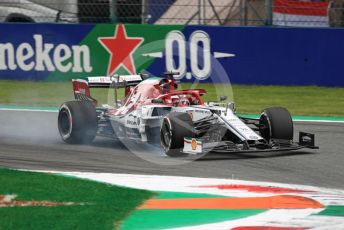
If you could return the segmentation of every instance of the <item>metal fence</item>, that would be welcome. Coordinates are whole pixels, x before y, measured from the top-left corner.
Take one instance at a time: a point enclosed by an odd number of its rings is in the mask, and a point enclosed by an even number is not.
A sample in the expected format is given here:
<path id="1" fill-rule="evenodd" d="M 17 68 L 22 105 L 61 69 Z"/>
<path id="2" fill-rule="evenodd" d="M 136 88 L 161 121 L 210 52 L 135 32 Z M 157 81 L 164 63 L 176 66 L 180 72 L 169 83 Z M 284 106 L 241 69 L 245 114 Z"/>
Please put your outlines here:
<path id="1" fill-rule="evenodd" d="M 289 0 L 0 0 L 0 21 L 7 22 L 51 22 L 74 23 L 113 23 L 111 22 L 150 24 L 191 24 L 214 25 L 257 26 L 267 25 L 288 26 L 320 27 L 335 26 L 344 26 L 344 19 L 343 0 L 324 1 L 318 0 L 309 1 Z"/>

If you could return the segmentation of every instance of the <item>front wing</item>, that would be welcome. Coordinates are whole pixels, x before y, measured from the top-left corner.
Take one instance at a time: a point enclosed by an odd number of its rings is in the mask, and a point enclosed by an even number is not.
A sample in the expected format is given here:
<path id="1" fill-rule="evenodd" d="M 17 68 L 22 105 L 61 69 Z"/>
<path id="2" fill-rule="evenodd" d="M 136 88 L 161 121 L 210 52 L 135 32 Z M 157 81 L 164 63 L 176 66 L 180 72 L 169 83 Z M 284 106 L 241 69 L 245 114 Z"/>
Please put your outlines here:
<path id="1" fill-rule="evenodd" d="M 299 142 L 295 142 L 291 143 L 290 142 L 282 141 L 275 140 L 273 144 L 252 144 L 248 146 L 244 144 L 238 144 L 228 141 L 224 141 L 213 143 L 204 143 L 201 139 L 195 138 L 184 138 L 184 145 L 183 152 L 189 154 L 195 155 L 208 153 L 212 152 L 223 153 L 238 153 L 242 152 L 247 153 L 268 152 L 289 151 L 303 149 L 303 148 L 318 149 L 319 147 L 315 145 L 315 138 L 314 134 L 303 132 L 299 132 Z"/>

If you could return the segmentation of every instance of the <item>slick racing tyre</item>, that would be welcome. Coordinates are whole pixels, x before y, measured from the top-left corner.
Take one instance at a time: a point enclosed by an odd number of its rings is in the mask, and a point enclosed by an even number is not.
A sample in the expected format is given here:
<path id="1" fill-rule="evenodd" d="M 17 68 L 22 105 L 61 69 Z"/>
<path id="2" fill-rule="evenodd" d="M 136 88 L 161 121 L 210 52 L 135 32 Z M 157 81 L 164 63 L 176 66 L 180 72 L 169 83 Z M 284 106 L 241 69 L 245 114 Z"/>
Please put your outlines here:
<path id="1" fill-rule="evenodd" d="M 166 155 L 172 157 L 176 157 L 180 156 L 185 155 L 182 151 L 184 144 L 184 137 L 194 137 L 194 129 L 192 120 L 189 114 L 177 112 L 174 112 L 169 114 L 164 118 L 160 132 L 160 141 Z"/>
<path id="2" fill-rule="evenodd" d="M 264 109 L 260 117 L 259 124 L 260 122 L 260 133 L 263 138 L 270 142 L 270 141 L 274 139 L 279 140 L 286 140 L 290 141 L 293 140 L 293 122 L 290 114 L 287 109 L 280 107 L 273 107 L 265 109 Z"/>
<path id="3" fill-rule="evenodd" d="M 60 108 L 58 116 L 58 127 L 61 137 L 66 143 L 73 144 L 84 144 L 92 142 L 96 135 L 97 129 L 97 116 L 96 111 L 92 103 L 88 101 L 70 101 L 63 104 Z"/>

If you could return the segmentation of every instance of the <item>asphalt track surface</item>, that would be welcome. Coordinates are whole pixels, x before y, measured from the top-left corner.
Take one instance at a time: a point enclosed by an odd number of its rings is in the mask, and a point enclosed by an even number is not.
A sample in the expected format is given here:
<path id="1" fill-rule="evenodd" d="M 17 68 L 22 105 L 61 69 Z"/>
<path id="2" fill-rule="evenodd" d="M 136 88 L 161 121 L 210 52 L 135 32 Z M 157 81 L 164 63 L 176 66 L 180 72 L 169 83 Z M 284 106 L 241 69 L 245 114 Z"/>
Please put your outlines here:
<path id="1" fill-rule="evenodd" d="M 320 146 L 320 150 L 302 150 L 287 152 L 239 154 L 211 154 L 200 160 L 178 165 L 163 165 L 150 162 L 143 159 L 130 152 L 119 141 L 103 138 L 97 138 L 92 145 L 69 145 L 62 142 L 57 130 L 57 113 L 51 112 L 5 111 L 0 111 L 0 167 L 4 167 L 24 169 L 45 170 L 78 171 L 166 175 L 225 178 L 288 183 L 309 185 L 344 189 L 344 123 L 327 123 L 295 122 L 295 132 L 301 130 L 316 134 L 316 144 Z M 165 160 L 160 156 L 156 156 L 160 159 Z"/>

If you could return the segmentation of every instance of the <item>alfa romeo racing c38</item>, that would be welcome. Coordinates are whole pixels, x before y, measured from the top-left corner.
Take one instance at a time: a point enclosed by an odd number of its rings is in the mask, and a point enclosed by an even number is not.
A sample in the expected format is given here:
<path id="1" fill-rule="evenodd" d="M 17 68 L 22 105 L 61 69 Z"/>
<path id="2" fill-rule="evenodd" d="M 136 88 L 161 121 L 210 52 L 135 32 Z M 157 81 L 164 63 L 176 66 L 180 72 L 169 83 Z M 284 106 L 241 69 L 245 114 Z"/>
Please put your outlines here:
<path id="1" fill-rule="evenodd" d="M 236 114 L 234 103 L 222 103 L 227 98 L 222 96 L 219 102 L 205 102 L 202 97 L 207 93 L 205 89 L 192 89 L 182 90 L 178 89 L 178 83 L 173 77 L 176 73 L 167 72 L 162 78 L 148 77 L 142 74 L 138 75 L 128 75 L 104 77 L 90 77 L 86 80 L 78 79 L 73 80 L 73 87 L 75 100 L 66 102 L 61 105 L 58 116 L 58 128 L 62 139 L 67 143 L 89 143 L 98 135 L 117 139 L 137 141 L 161 146 L 166 156 L 175 157 L 192 154 L 197 155 L 215 151 L 220 152 L 288 151 L 303 148 L 317 148 L 314 144 L 314 134 L 299 132 L 299 143 L 293 142 L 294 134 L 293 121 L 287 109 L 281 107 L 265 108 L 258 119 L 246 118 Z M 114 101 L 112 105 L 98 106 L 98 101 L 91 96 L 90 88 L 113 88 L 114 94 Z M 124 100 L 118 100 L 118 91 L 124 91 Z"/>

